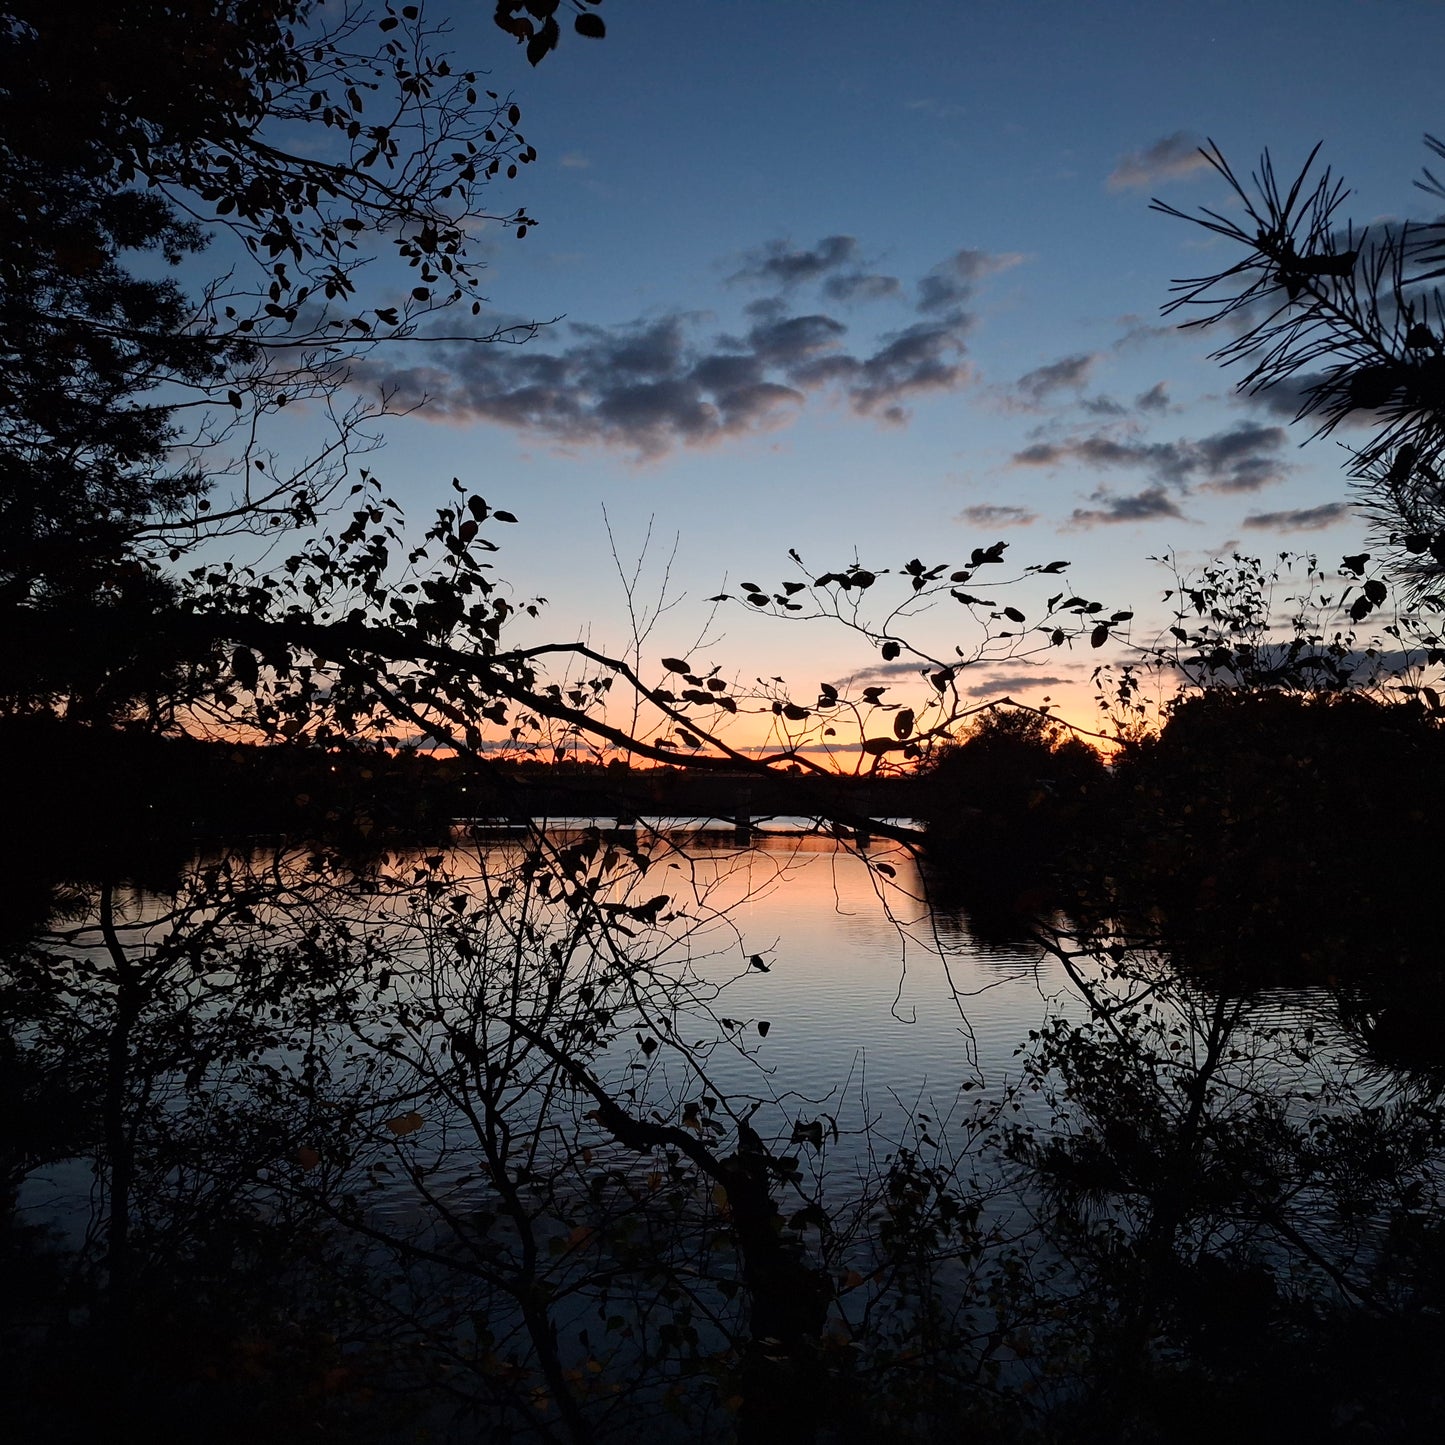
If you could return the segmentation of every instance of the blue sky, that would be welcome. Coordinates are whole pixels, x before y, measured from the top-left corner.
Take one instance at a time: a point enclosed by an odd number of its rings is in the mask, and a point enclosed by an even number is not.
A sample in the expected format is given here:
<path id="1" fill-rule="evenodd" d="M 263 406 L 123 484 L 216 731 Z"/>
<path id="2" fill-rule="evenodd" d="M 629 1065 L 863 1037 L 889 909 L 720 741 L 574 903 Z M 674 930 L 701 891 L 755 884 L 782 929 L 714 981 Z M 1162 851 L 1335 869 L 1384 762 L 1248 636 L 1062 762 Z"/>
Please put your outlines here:
<path id="1" fill-rule="evenodd" d="M 743 579 L 776 584 L 796 547 L 812 569 L 947 562 L 1003 538 L 1020 564 L 1070 558 L 1076 590 L 1138 612 L 1141 641 L 1163 620 L 1151 554 L 1357 550 L 1364 527 L 1347 513 L 1337 444 L 1305 440 L 1276 409 L 1239 400 L 1199 333 L 1173 333 L 1158 315 L 1172 277 L 1214 270 L 1233 259 L 1200 231 L 1148 211 L 1153 194 L 1183 208 L 1224 203 L 1223 185 L 1193 158 L 1206 135 L 1246 170 L 1266 144 L 1287 171 L 1315 144 L 1355 190 L 1346 210 L 1358 220 L 1418 213 L 1422 132 L 1445 128 L 1435 103 L 1445 12 L 1437 3 L 1063 3 L 856 3 L 852 0 L 609 0 L 603 42 L 571 35 L 534 71 L 479 5 L 453 4 L 455 50 L 516 98 L 539 161 L 497 192 L 498 209 L 524 205 L 541 223 L 524 239 L 486 234 L 494 320 L 562 318 L 524 348 L 420 347 L 390 362 L 385 379 L 431 401 L 427 412 L 394 425 L 375 469 L 418 517 L 454 473 L 521 518 L 498 562 L 518 593 L 549 598 L 546 633 L 621 649 L 628 634 L 624 594 L 607 547 L 604 504 L 624 560 L 634 559 L 651 524 L 655 565 L 677 544 L 671 579 L 679 598 L 648 641 L 656 656 L 701 652 L 731 675 L 782 674 L 805 690 L 868 668 L 869 652 L 843 630 L 710 610 L 702 599 Z M 1049 655 L 1026 686 L 1017 667 L 995 674 L 1016 696 L 1065 695 L 1099 658 L 1084 651 Z M 919 623 L 942 646 L 956 615 Z"/>

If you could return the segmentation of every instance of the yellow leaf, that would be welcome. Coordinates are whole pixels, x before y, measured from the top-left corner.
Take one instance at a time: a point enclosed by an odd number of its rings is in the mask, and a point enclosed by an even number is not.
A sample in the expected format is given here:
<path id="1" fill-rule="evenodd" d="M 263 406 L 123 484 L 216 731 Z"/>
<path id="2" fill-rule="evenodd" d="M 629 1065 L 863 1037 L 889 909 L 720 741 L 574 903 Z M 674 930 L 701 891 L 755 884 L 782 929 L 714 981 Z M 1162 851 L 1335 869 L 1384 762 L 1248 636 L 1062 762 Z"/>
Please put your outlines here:
<path id="1" fill-rule="evenodd" d="M 297 1149 L 295 1156 L 296 1161 L 303 1170 L 309 1170 L 318 1166 L 320 1162 L 319 1152 L 311 1146 L 303 1146 Z"/>
<path id="2" fill-rule="evenodd" d="M 386 1122 L 386 1126 L 396 1137 L 403 1137 L 415 1132 L 423 1127 L 424 1120 L 419 1112 L 413 1111 Z"/>

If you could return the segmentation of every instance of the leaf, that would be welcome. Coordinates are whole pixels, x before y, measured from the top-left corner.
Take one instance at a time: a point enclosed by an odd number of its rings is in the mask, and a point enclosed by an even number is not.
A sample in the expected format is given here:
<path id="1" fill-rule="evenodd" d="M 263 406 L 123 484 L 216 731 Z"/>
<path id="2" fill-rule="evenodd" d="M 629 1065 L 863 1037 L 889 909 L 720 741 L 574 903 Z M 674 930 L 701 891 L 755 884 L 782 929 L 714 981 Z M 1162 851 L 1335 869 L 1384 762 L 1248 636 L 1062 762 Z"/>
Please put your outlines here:
<path id="1" fill-rule="evenodd" d="M 1015 623 L 1022 623 L 1026 620 L 1024 613 L 1015 607 L 1009 606 L 1004 609 L 1004 616 Z"/>
<path id="2" fill-rule="evenodd" d="M 301 1146 L 296 1151 L 294 1156 L 297 1163 L 303 1170 L 309 1170 L 317 1167 L 321 1161 L 319 1152 L 312 1146 Z"/>
<path id="3" fill-rule="evenodd" d="M 254 654 L 247 647 L 239 646 L 234 649 L 231 660 L 232 671 L 239 685 L 249 691 L 255 691 L 259 678 L 258 662 Z"/>
<path id="4" fill-rule="evenodd" d="M 770 1022 L 766 1020 L 760 1020 L 757 1024 L 757 1030 L 760 1036 L 766 1037 L 771 1027 Z"/>
<path id="5" fill-rule="evenodd" d="M 770 971 L 770 966 L 764 960 L 761 955 L 754 954 L 749 957 L 749 964 L 752 968 L 765 973 Z"/>
<path id="6" fill-rule="evenodd" d="M 549 16 L 545 23 L 528 42 L 526 48 L 527 59 L 532 66 L 537 66 L 549 51 L 556 47 L 560 32 L 555 17 Z"/>
<path id="7" fill-rule="evenodd" d="M 1109 627 L 1105 624 L 1100 624 L 1091 631 L 1090 642 L 1091 647 L 1099 649 L 1109 638 Z"/>
<path id="8" fill-rule="evenodd" d="M 574 28 L 578 34 L 588 38 L 600 39 L 605 38 L 605 25 L 601 17 L 590 13 L 585 13 L 577 16 L 574 22 Z"/>
<path id="9" fill-rule="evenodd" d="M 895 736 L 901 740 L 908 738 L 912 734 L 915 718 L 914 710 L 907 708 L 902 708 L 895 716 L 893 725 Z"/>
<path id="10" fill-rule="evenodd" d="M 404 1115 L 386 1121 L 386 1128 L 399 1138 L 407 1136 L 421 1129 L 424 1123 L 422 1115 L 416 1111 L 412 1111 Z"/>
<path id="11" fill-rule="evenodd" d="M 508 511 L 498 509 L 492 513 L 495 520 L 505 523 L 510 523 L 515 524 L 517 520 L 516 516 Z"/>
<path id="12" fill-rule="evenodd" d="M 889 640 L 883 643 L 880 650 L 881 656 L 886 662 L 899 658 L 902 649 L 898 642 Z"/>
<path id="13" fill-rule="evenodd" d="M 673 673 L 686 674 L 691 671 L 691 667 L 685 660 L 674 658 L 665 657 L 661 659 L 664 668 Z"/>

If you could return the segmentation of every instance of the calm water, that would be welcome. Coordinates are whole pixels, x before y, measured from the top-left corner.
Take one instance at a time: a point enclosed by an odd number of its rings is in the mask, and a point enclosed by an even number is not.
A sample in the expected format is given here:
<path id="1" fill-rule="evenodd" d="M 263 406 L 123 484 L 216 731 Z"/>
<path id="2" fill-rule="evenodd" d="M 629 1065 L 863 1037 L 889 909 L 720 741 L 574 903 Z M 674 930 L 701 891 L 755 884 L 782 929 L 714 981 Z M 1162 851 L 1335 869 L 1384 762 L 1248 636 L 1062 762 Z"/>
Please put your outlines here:
<path id="1" fill-rule="evenodd" d="M 831 1152 L 833 1164 L 848 1170 L 863 1153 L 913 1142 L 920 1112 L 932 1123 L 961 1120 L 980 1101 L 997 1100 L 1021 1074 L 1028 1036 L 1056 1017 L 1083 1020 L 1089 1011 L 1058 961 L 1036 942 L 982 943 L 971 934 L 965 918 L 930 913 L 912 858 L 894 845 L 844 843 L 829 836 L 783 830 L 755 834 L 746 845 L 723 832 L 640 833 L 652 861 L 634 897 L 666 892 L 684 921 L 671 926 L 677 941 L 656 955 L 659 971 L 691 971 L 707 1006 L 681 1019 L 707 1042 L 705 1090 L 764 1103 L 757 1122 L 767 1137 L 784 1138 L 792 1120 L 827 1116 L 843 1136 Z M 525 847 L 519 838 L 462 835 L 439 867 L 452 887 L 481 904 L 493 879 L 514 871 Z M 1356 1050 L 1337 1028 L 1324 990 L 1267 993 L 1253 1006 L 1257 1021 L 1320 1030 L 1340 1067 L 1352 1067 Z M 83 1227 L 92 1193 L 89 1165 L 77 1160 L 32 1175 L 23 1203 L 45 1217 Z M 137 894 L 128 899 L 129 945 L 143 952 L 163 933 L 173 900 Z M 421 959 L 426 949 L 409 936 L 401 891 L 393 905 L 367 904 L 360 929 L 395 934 L 403 957 Z M 645 1063 L 649 1094 L 675 1100 L 698 1094 L 697 1078 L 667 1077 L 665 1051 Z M 630 1030 L 598 1062 L 598 1072 L 625 1079 L 638 1058 Z M 253 872 L 301 866 L 302 857 L 252 853 L 245 863 Z M 392 854 L 383 868 L 395 880 L 408 880 L 426 854 Z M 582 832 L 558 830 L 551 840 L 562 847 Z M 403 1190 L 390 1203 L 404 1213 L 414 1202 Z M 408 990 L 404 967 L 395 988 Z M 93 937 L 76 945 L 101 950 Z"/>

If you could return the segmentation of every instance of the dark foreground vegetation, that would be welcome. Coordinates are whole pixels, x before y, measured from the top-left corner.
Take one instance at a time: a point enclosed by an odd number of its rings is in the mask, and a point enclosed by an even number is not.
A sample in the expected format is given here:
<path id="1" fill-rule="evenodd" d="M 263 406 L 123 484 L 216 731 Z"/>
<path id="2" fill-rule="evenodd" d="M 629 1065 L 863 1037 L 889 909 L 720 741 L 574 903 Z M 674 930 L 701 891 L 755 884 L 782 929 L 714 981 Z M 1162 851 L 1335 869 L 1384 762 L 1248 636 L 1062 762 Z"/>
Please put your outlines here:
<path id="1" fill-rule="evenodd" d="M 7 1188 L 70 1160 L 91 1161 L 111 1203 L 80 1246 L 17 1213 L 5 1231 L 10 1422 L 20 1438 L 84 1441 L 116 1415 L 163 1439 L 203 1427 L 213 1437 L 614 1439 L 648 1426 L 680 1439 L 1210 1440 L 1224 1431 L 1278 1439 L 1409 1439 L 1439 1411 L 1438 1353 L 1445 1344 L 1445 1243 L 1438 1210 L 1445 1065 L 1428 893 L 1445 744 L 1429 708 L 1354 695 L 1204 691 L 1105 763 L 1052 719 L 1013 709 L 986 714 L 914 784 L 934 907 L 961 909 L 980 936 L 1025 937 L 1060 961 L 1089 1008 L 1082 1024 L 1059 1018 L 1029 1041 L 1009 1091 L 879 1154 L 861 1180 L 830 1169 L 830 1124 L 760 1095 L 710 1094 L 707 1057 L 727 1041 L 726 996 L 680 962 L 674 945 L 703 898 L 651 896 L 644 865 L 674 854 L 648 835 L 532 837 L 479 878 L 448 847 L 423 858 L 404 799 L 444 820 L 461 786 L 435 761 L 312 757 L 195 744 L 157 750 L 157 791 L 239 770 L 239 816 L 280 824 L 296 843 L 172 853 L 166 875 L 138 877 L 158 834 L 146 811 L 75 795 L 89 839 L 31 901 L 32 934 L 7 948 Z M 146 744 L 34 723 L 87 788 L 115 775 L 142 783 Z M 1278 985 L 1311 989 L 1314 1024 L 1281 1029 L 1269 1003 Z M 578 888 L 628 925 L 624 954 L 577 909 Z M 297 787 L 341 817 L 363 807 L 370 831 L 317 829 Z M 228 822 L 220 791 L 206 793 L 208 829 Z M 124 878 L 157 892 L 147 914 Z"/>

